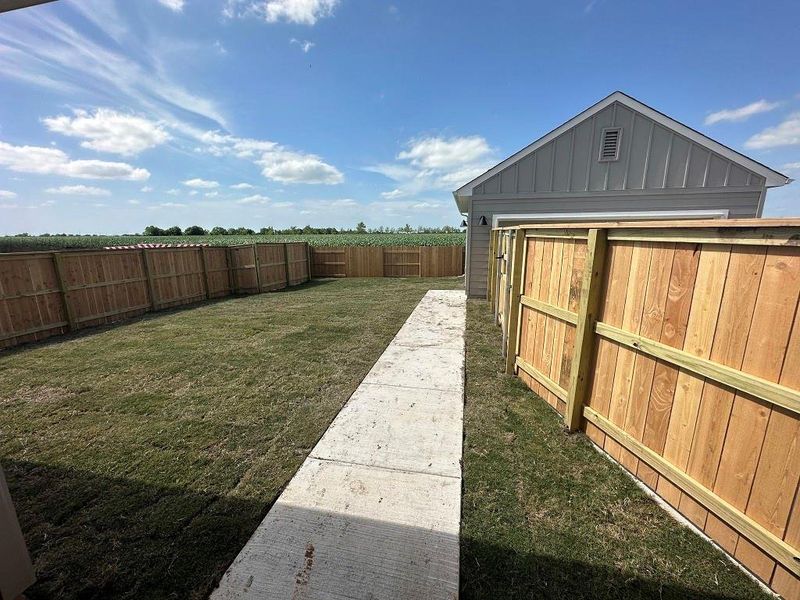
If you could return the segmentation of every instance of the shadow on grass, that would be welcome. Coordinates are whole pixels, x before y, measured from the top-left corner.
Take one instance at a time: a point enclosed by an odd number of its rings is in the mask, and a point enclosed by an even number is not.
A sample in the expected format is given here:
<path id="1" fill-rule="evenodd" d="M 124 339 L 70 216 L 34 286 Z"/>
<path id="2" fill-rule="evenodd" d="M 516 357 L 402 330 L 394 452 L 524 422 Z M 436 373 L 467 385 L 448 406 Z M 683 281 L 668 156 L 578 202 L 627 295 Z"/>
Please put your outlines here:
<path id="1" fill-rule="evenodd" d="M 176 488 L 159 487 L 122 478 L 102 476 L 82 470 L 4 459 L 3 464 L 22 529 L 36 569 L 37 581 L 25 594 L 29 599 L 70 598 L 90 599 L 111 598 L 206 598 L 268 510 L 272 497 L 259 502 Z"/>
<path id="2" fill-rule="evenodd" d="M 558 599 L 637 600 L 734 600 L 743 596 L 692 589 L 671 581 L 662 581 L 645 577 L 633 572 L 626 572 L 603 565 L 589 564 L 577 561 L 533 554 L 521 554 L 504 547 L 489 545 L 480 541 L 468 538 L 461 541 L 461 600 L 516 598 Z M 605 557 L 598 557 L 598 562 L 603 561 Z"/>
<path id="3" fill-rule="evenodd" d="M 155 486 L 119 477 L 108 477 L 81 470 L 15 460 L 3 461 L 24 534 L 36 567 L 38 582 L 26 593 L 30 599 L 61 598 L 91 599 L 110 598 L 206 598 L 260 523 L 274 499 L 259 501 L 226 497 L 186 489 Z M 714 595 L 604 567 L 537 555 L 519 555 L 510 549 L 462 539 L 461 598 L 583 598 L 686 599 L 722 600 L 733 596 Z M 374 565 L 383 568 L 368 545 L 396 547 L 393 559 L 399 564 L 424 553 L 437 553 L 431 548 L 458 542 L 430 530 L 378 521 L 358 519 L 347 522 L 348 536 L 333 539 L 345 547 L 336 549 L 323 541 L 321 550 L 334 558 L 320 557 L 321 569 L 346 572 L 348 586 L 358 589 L 369 584 Z M 303 569 L 309 541 L 297 539 L 297 547 L 282 547 L 276 569 Z M 320 515 L 310 510 L 308 515 L 293 514 L 291 521 L 307 524 L 299 528 L 317 532 Z M 318 576 L 308 598 L 326 590 Z M 379 588 L 397 591 L 399 582 L 384 581 Z M 427 562 L 425 571 L 434 577 Z M 441 583 L 431 580 L 434 590 Z"/>

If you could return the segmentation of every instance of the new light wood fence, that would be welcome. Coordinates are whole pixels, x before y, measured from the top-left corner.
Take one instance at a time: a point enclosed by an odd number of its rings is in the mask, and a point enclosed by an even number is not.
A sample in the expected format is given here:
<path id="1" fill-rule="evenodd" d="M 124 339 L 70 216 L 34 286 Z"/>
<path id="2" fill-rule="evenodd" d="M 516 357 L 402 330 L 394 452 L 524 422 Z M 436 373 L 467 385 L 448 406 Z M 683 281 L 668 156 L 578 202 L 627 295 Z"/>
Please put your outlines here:
<path id="1" fill-rule="evenodd" d="M 281 289 L 310 280 L 310 254 L 306 242 L 238 246 L 17 253 L 0 255 L 0 349 L 84 328 L 116 321 L 145 313 L 234 294 L 249 294 Z"/>
<path id="2" fill-rule="evenodd" d="M 592 440 L 689 519 L 773 589 L 788 598 L 800 598 L 800 316 L 800 221 L 752 221 L 732 221 L 531 226 L 492 232 L 489 299 L 504 330 L 507 372 L 514 373 L 562 414 L 569 430 L 583 429 Z"/>
<path id="3" fill-rule="evenodd" d="M 312 248 L 314 276 L 325 277 L 437 277 L 463 275 L 464 271 L 464 246 L 388 246 L 384 247 L 352 246 L 350 247 L 322 247 Z"/>

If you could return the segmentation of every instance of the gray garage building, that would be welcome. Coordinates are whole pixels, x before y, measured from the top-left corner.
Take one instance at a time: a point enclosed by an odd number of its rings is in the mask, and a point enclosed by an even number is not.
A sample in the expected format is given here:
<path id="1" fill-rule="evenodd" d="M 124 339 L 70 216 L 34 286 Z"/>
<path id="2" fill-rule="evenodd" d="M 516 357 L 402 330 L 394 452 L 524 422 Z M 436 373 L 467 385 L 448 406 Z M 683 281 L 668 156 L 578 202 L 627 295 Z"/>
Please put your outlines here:
<path id="1" fill-rule="evenodd" d="M 459 211 L 467 217 L 466 288 L 469 296 L 486 297 L 489 234 L 492 226 L 554 221 L 761 217 L 767 188 L 786 185 L 791 179 L 703 135 L 621 92 L 615 92 L 453 192 Z"/>

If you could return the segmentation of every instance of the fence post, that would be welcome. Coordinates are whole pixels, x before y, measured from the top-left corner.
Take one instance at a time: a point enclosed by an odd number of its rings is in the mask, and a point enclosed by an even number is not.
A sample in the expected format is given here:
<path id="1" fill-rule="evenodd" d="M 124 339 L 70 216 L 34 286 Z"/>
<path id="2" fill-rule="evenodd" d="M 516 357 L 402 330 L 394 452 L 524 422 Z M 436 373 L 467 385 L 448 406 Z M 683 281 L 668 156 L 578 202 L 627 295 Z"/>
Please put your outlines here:
<path id="1" fill-rule="evenodd" d="M 263 290 L 261 289 L 260 270 L 260 265 L 258 249 L 258 244 L 252 244 L 252 249 L 254 256 L 254 263 L 255 267 L 256 281 L 257 293 L 259 293 Z"/>
<path id="2" fill-rule="evenodd" d="M 203 277 L 205 293 L 207 299 L 210 299 L 210 288 L 209 275 L 207 267 L 206 254 L 206 248 L 201 246 L 200 251 L 200 256 L 203 273 Z"/>
<path id="3" fill-rule="evenodd" d="M 308 265 L 307 270 L 307 281 L 311 281 L 312 277 L 313 267 L 313 249 L 307 241 L 306 243 L 306 249 Z"/>
<path id="4" fill-rule="evenodd" d="M 289 258 L 288 243 L 283 243 L 284 248 L 285 264 L 284 263 L 285 269 L 285 273 L 286 287 L 288 288 L 290 285 L 290 271 Z"/>
<path id="5" fill-rule="evenodd" d="M 228 268 L 229 284 L 230 290 L 230 294 L 233 295 L 237 293 L 238 274 L 236 271 L 234 266 L 233 253 L 232 249 L 229 245 L 226 249 L 226 263 Z"/>
<path id="6" fill-rule="evenodd" d="M 589 229 L 586 264 L 582 283 L 576 330 L 572 367 L 564 417 L 565 424 L 570 432 L 579 428 L 588 389 L 594 344 L 594 328 L 597 320 L 602 290 L 607 246 L 607 229 Z"/>
<path id="7" fill-rule="evenodd" d="M 149 255 L 146 249 L 142 249 L 141 253 L 144 273 L 146 278 L 148 294 L 150 299 L 151 309 L 155 311 L 157 304 L 154 283 L 149 263 Z"/>
<path id="8" fill-rule="evenodd" d="M 72 308 L 70 304 L 68 294 L 69 290 L 65 283 L 64 279 L 60 254 L 53 252 L 51 255 L 54 263 L 54 267 L 57 280 L 61 294 L 63 304 L 68 323 L 68 327 L 69 331 L 74 331 L 76 328 L 76 322 Z"/>
<path id="9" fill-rule="evenodd" d="M 506 328 L 506 373 L 512 375 L 515 371 L 515 365 L 519 316 L 521 309 L 520 301 L 522 277 L 524 269 L 524 257 L 525 233 L 524 229 L 516 229 L 515 233 L 512 259 L 513 261 L 511 272 L 511 286 L 509 292 L 509 298 Z"/>
<path id="10" fill-rule="evenodd" d="M 490 231 L 489 254 L 487 272 L 487 302 L 491 307 L 494 297 L 494 283 L 497 261 L 496 257 L 497 249 L 497 230 Z"/>

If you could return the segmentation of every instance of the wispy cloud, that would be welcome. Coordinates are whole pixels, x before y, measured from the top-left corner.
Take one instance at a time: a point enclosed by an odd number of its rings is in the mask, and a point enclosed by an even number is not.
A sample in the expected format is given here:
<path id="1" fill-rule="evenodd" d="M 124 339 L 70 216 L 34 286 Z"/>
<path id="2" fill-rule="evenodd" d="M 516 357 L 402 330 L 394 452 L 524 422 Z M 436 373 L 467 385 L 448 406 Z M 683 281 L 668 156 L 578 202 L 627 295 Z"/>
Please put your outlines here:
<path id="1" fill-rule="evenodd" d="M 143 40 L 131 36 L 124 24 L 116 21 L 115 12 L 104 9 L 107 19 L 94 18 L 88 8 L 81 8 L 79 3 L 69 3 L 116 41 L 117 45 L 106 45 L 82 34 L 64 21 L 45 11 L 23 11 L 0 30 L 0 76 L 54 89 L 60 88 L 73 94 L 77 91 L 114 97 L 120 104 L 139 107 L 176 126 L 182 123 L 181 112 L 208 120 L 226 128 L 226 119 L 214 101 L 189 91 L 168 74 L 157 52 L 142 52 Z"/>
<path id="2" fill-rule="evenodd" d="M 270 202 L 270 198 L 263 195 L 257 194 L 242 198 L 236 201 L 236 204 L 245 205 L 264 205 Z"/>
<path id="3" fill-rule="evenodd" d="M 767 128 L 749 138 L 745 143 L 746 148 L 759 149 L 764 149 L 783 146 L 800 145 L 800 111 L 790 115 L 782 122 L 776 126 Z"/>
<path id="4" fill-rule="evenodd" d="M 732 109 L 725 109 L 711 113 L 706 117 L 704 123 L 707 125 L 712 125 L 722 121 L 737 122 L 744 121 L 757 114 L 771 111 L 780 106 L 780 102 L 770 102 L 762 99 L 744 106 Z"/>
<path id="5" fill-rule="evenodd" d="M 97 187 L 82 185 L 63 185 L 65 186 L 47 188 L 45 191 L 52 194 L 69 195 L 96 196 L 110 196 L 110 191 L 106 189 Z"/>
<path id="6" fill-rule="evenodd" d="M 252 189 L 254 186 L 248 183 L 243 182 L 235 184 L 231 185 L 230 186 L 231 189 L 241 190 L 246 189 Z"/>
<path id="7" fill-rule="evenodd" d="M 289 43 L 298 45 L 304 53 L 308 53 L 315 45 L 315 43 L 311 41 L 305 40 L 300 40 L 296 38 L 291 38 Z"/>
<path id="8" fill-rule="evenodd" d="M 17 197 L 17 193 L 12 191 L 6 190 L 0 190 L 0 199 L 11 199 Z"/>
<path id="9" fill-rule="evenodd" d="M 399 152 L 394 163 L 384 163 L 367 167 L 367 171 L 379 173 L 392 180 L 397 184 L 394 189 L 381 195 L 387 199 L 395 199 L 431 190 L 451 190 L 468 181 L 486 170 L 494 163 L 493 152 L 485 139 L 480 136 L 471 136 L 447 138 L 434 136 L 409 140 L 404 151 Z"/>

